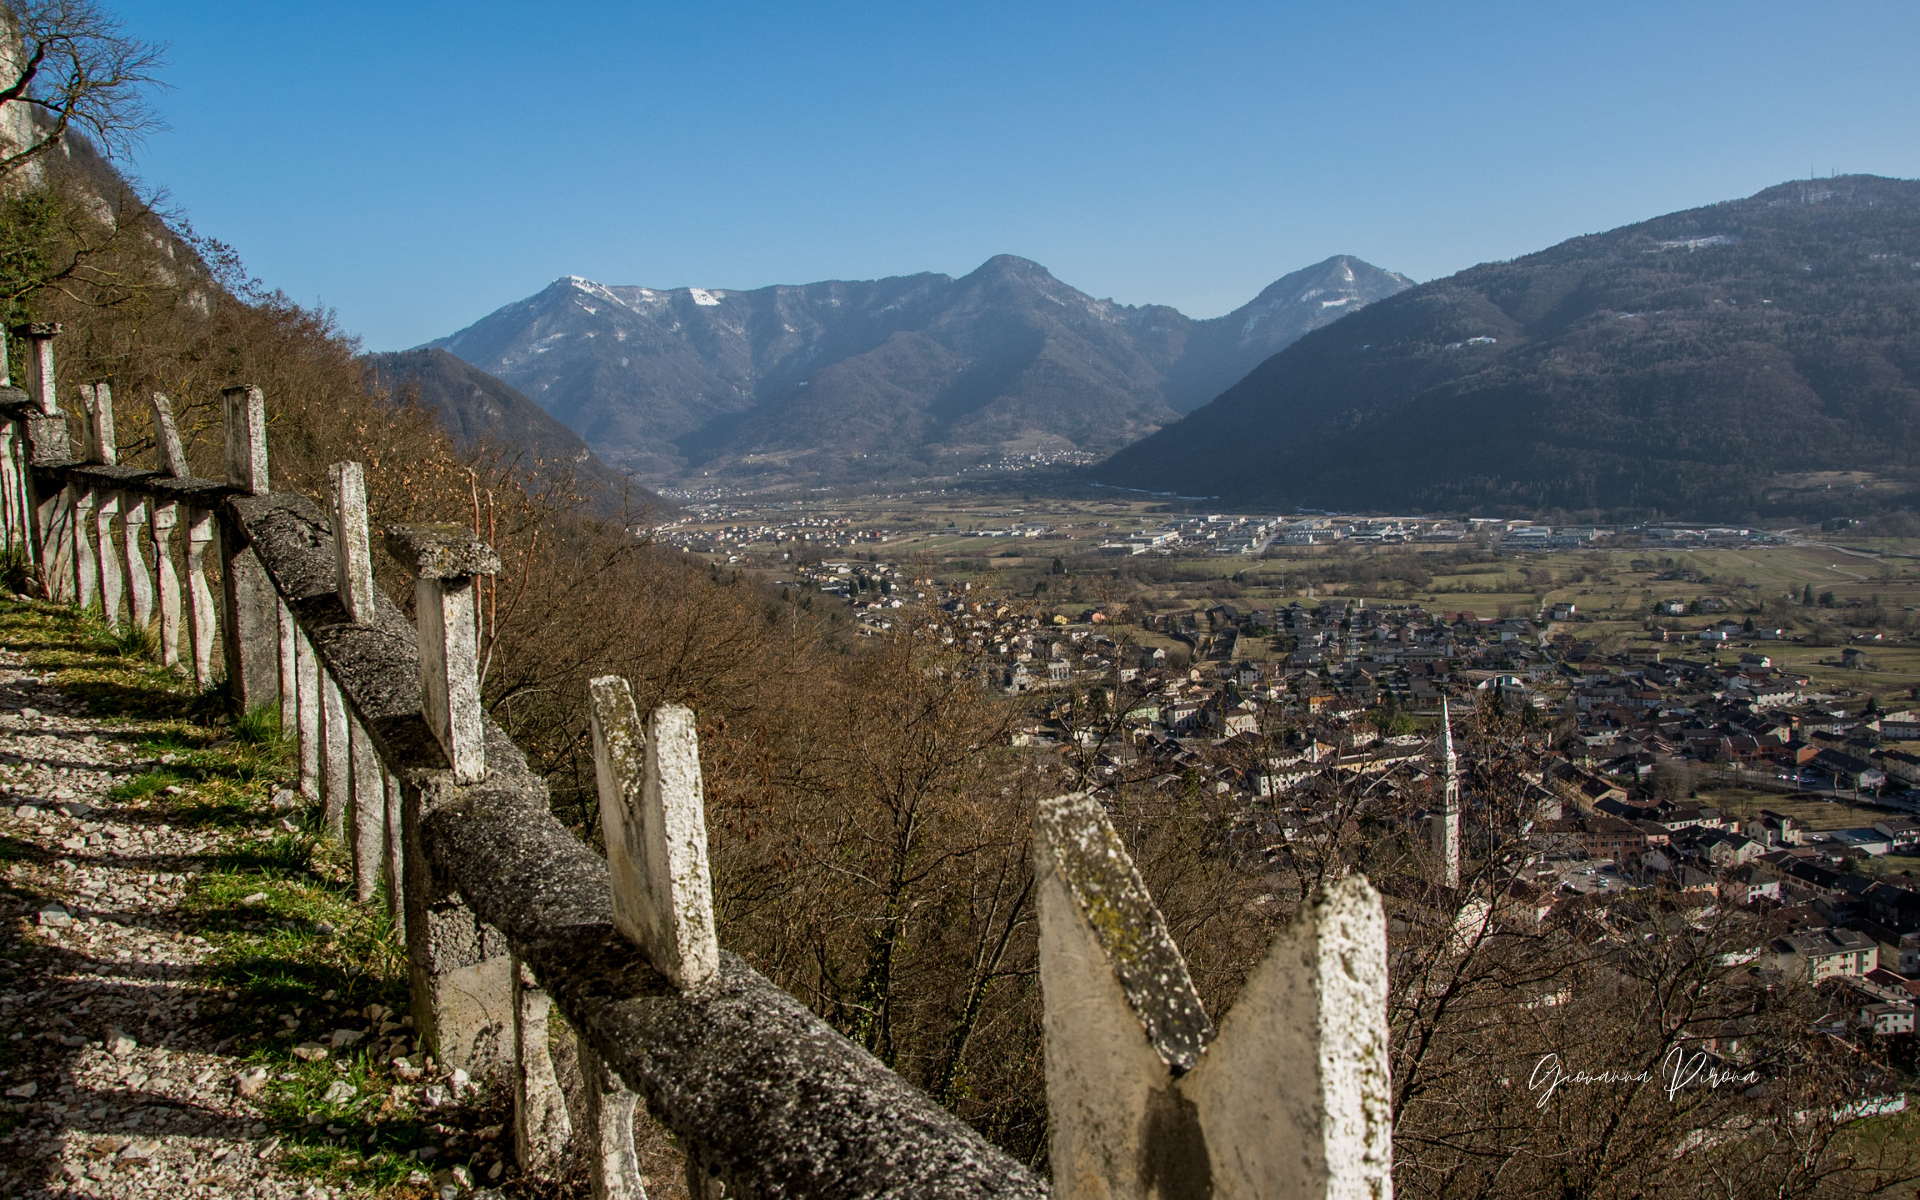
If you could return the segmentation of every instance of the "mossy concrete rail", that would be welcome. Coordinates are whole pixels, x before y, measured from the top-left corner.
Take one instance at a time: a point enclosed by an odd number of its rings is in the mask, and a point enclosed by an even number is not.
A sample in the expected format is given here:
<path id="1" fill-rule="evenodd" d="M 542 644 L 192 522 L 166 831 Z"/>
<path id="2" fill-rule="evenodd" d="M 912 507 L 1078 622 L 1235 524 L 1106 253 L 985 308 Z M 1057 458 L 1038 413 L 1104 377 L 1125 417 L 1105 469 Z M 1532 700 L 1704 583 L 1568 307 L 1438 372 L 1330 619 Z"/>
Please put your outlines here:
<path id="1" fill-rule="evenodd" d="M 222 670 L 238 704 L 276 706 L 299 751 L 300 784 L 350 850 L 359 898 L 387 897 L 407 937 L 414 1024 L 443 1062 L 511 1083 L 521 1166 L 539 1173 L 575 1154 L 587 1163 L 597 1197 L 643 1196 L 632 1140 L 634 1106 L 642 1100 L 685 1149 L 694 1197 L 1196 1197 L 1389 1197 L 1391 1136 L 1386 1096 L 1385 927 L 1379 899 L 1358 876 L 1338 882 L 1276 939 L 1217 1038 L 1168 931 L 1097 799 L 1067 795 L 1040 807 L 1035 849 L 1053 1170 L 1052 1189 L 715 941 L 697 737 L 689 710 L 668 705 L 641 719 L 623 679 L 597 678 L 589 689 L 606 859 L 552 817 L 546 785 L 479 703 L 475 581 L 499 568 L 493 549 L 458 525 L 386 528 L 386 548 L 414 571 L 413 620 L 371 585 L 370 528 L 359 464 L 334 464 L 327 512 L 310 497 L 270 491 L 264 398 L 256 387 L 225 391 L 226 480 L 191 479 L 164 397 L 150 399 L 166 471 L 118 466 L 108 386 L 85 387 L 80 454 L 53 390 L 52 327 L 30 326 L 33 394 L 0 388 L 0 537 L 35 566 L 44 594 L 161 627 L 162 655 L 208 683 Z M 547 1044 L 547 1013 L 557 1005 L 580 1042 L 584 1128 L 570 1123 Z M 171 533 L 184 511 L 192 535 L 176 570 Z"/>

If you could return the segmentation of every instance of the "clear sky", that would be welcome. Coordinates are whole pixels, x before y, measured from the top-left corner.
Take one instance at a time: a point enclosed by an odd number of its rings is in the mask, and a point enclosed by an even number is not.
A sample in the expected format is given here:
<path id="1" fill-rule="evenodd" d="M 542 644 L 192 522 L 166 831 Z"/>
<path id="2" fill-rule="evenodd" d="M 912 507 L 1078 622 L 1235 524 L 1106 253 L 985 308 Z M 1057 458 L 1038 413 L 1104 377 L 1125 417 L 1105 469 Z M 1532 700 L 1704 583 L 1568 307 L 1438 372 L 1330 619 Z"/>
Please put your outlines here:
<path id="1" fill-rule="evenodd" d="M 1280 274 L 1343 252 L 1423 280 L 1576 236 L 1831 170 L 1920 177 L 1920 3 L 1894 2 L 1285 2 L 701 3 L 103 0 L 137 35 L 171 44 L 158 106 L 171 129 L 148 139 L 133 166 L 208 234 L 235 245 L 254 274 L 304 302 L 330 305 L 370 349 L 400 349 L 450 332 L 569 273 L 611 284 L 737 288 L 934 270 L 961 275 L 997 252 L 1025 255 L 1092 295 L 1212 316 L 1239 306 Z"/>

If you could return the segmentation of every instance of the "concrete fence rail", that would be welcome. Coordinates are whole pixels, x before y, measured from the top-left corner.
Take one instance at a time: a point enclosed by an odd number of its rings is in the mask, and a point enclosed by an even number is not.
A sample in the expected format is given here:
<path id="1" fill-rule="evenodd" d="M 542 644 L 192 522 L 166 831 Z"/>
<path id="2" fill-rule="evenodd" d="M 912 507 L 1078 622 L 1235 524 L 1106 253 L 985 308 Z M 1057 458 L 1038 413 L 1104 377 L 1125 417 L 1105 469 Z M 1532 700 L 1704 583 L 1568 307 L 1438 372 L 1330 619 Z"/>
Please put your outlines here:
<path id="1" fill-rule="evenodd" d="M 697 738 L 691 711 L 668 705 L 642 718 L 623 679 L 594 679 L 589 694 L 606 859 L 551 817 L 546 786 L 479 702 L 477 581 L 500 566 L 494 550 L 462 526 L 374 526 L 359 463 L 334 464 L 326 503 L 271 490 L 265 397 L 253 386 L 224 391 L 226 480 L 191 478 L 167 398 L 149 397 L 163 471 L 119 466 L 110 386 L 84 385 L 75 413 L 58 406 L 53 356 L 57 325 L 17 327 L 28 342 L 29 389 L 0 378 L 0 541 L 52 600 L 97 607 L 109 622 L 157 626 L 160 657 L 206 686 L 223 675 L 239 705 L 274 706 L 296 747 L 300 788 L 350 851 L 358 898 L 385 897 L 406 937 L 415 1028 L 441 1061 L 512 1087 L 518 1158 L 533 1173 L 585 1161 L 598 1197 L 642 1197 L 631 1118 L 642 1101 L 685 1150 L 693 1196 L 788 1197 L 1389 1197 L 1391 1145 L 1386 1086 L 1385 923 L 1379 899 L 1360 877 L 1339 881 L 1277 939 L 1217 1035 L 1160 916 L 1099 803 L 1075 794 L 1042 805 L 1035 842 L 1053 1175 L 1050 1187 L 767 980 L 715 939 Z M 579 1038 L 585 1128 L 572 1129 L 547 1042 L 547 1014 L 556 1006 Z M 412 621 L 372 584 L 373 537 L 415 574 Z"/>

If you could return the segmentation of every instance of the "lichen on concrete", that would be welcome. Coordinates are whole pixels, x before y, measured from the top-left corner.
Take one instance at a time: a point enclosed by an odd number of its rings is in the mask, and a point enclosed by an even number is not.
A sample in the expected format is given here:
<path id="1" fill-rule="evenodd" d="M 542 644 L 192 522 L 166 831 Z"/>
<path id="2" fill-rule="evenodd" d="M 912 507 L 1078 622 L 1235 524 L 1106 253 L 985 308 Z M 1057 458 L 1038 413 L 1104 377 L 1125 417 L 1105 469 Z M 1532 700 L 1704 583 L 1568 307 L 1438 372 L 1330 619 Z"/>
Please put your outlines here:
<path id="1" fill-rule="evenodd" d="M 482 919 L 498 928 L 569 1020 L 700 1162 L 718 1165 L 730 1197 L 1037 1197 L 1047 1194 L 1043 1183 L 731 954 L 722 951 L 716 976 L 682 993 L 612 924 L 607 865 L 518 788 L 490 779 L 437 806 L 423 821 L 422 840 L 438 871 L 454 883 Z"/>
<path id="2" fill-rule="evenodd" d="M 465 527 L 449 523 L 393 525 L 384 530 L 387 549 L 396 559 L 413 567 L 418 578 L 447 579 L 493 574 L 500 569 L 500 559 L 494 550 Z"/>
<path id="3" fill-rule="evenodd" d="M 1176 1074 L 1192 1069 L 1215 1031 L 1191 980 L 1185 963 L 1149 893 L 1098 800 L 1081 792 L 1045 800 L 1038 809 L 1040 869 L 1057 871 L 1092 928 L 1149 1040 Z"/>

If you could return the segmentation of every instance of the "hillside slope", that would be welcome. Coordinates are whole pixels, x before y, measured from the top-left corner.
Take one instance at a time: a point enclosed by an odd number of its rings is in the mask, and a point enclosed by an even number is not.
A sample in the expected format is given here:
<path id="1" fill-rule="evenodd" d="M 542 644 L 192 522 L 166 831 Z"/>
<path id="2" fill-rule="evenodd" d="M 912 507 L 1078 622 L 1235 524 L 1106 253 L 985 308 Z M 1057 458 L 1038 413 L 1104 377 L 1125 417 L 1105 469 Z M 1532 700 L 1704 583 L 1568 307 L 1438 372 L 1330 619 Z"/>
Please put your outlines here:
<path id="1" fill-rule="evenodd" d="M 1920 183 L 1863 176 L 1780 185 L 1745 198 L 1580 238 L 1511 262 L 1487 264 L 1403 292 L 1294 342 L 1213 402 L 1092 469 L 1100 483 L 1272 506 L 1530 512 L 1546 510 L 1733 520 L 1900 502 L 1920 453 Z"/>
<path id="2" fill-rule="evenodd" d="M 570 467 L 579 485 L 598 491 L 601 501 L 617 504 L 623 492 L 630 492 L 632 504 L 666 507 L 657 496 L 631 483 L 624 474 L 606 465 L 578 436 L 519 391 L 441 349 L 369 354 L 361 358 L 369 373 L 369 385 L 389 388 L 396 397 L 412 393 L 424 407 L 435 413 L 443 428 L 464 451 L 486 441 L 510 454 L 521 456 L 524 466 L 545 474 Z"/>
<path id="3" fill-rule="evenodd" d="M 1003 459 L 1106 454 L 1204 402 L 1300 334 L 1411 285 L 1405 278 L 1342 255 L 1288 276 L 1232 315 L 1197 322 L 1165 306 L 1124 306 L 1086 296 L 1028 260 L 1002 254 L 961 279 L 935 274 L 735 291 L 609 287 L 571 276 L 434 344 L 520 388 L 611 460 L 656 480 L 701 476 L 842 482 L 875 479 Z"/>

